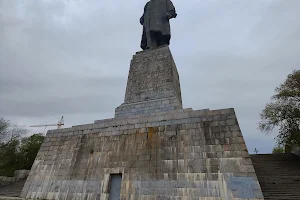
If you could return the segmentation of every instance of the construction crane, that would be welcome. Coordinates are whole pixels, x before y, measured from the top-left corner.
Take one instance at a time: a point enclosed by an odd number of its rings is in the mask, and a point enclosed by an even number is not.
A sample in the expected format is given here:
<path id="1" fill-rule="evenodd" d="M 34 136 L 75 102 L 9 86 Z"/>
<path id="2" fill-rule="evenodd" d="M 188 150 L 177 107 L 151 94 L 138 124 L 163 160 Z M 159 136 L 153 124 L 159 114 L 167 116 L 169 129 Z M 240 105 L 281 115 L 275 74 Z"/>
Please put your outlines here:
<path id="1" fill-rule="evenodd" d="M 57 129 L 62 128 L 60 127 L 64 126 L 64 120 L 62 115 L 61 119 L 56 123 L 58 124 L 51 124 L 37 125 L 33 125 L 29 127 L 45 127 L 46 130 L 46 127 L 51 126 L 57 126 Z"/>

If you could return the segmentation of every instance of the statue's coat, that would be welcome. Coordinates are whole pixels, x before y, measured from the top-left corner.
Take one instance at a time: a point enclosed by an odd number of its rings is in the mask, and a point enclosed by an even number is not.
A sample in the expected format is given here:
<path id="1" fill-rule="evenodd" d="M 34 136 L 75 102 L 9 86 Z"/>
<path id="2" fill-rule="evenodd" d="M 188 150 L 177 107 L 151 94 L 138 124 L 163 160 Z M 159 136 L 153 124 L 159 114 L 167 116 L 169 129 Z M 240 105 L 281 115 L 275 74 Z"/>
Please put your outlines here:
<path id="1" fill-rule="evenodd" d="M 170 0 L 151 0 L 145 5 L 144 9 L 144 13 L 142 17 L 140 18 L 140 22 L 143 26 L 143 34 L 150 31 L 159 32 L 165 37 L 167 38 L 167 43 L 168 45 L 171 37 L 171 35 L 169 19 L 167 19 L 167 13 L 169 13 L 171 17 L 171 18 L 175 18 L 177 16 L 174 5 L 173 4 Z M 145 43 L 144 39 L 147 37 L 143 36 L 141 45 L 142 47 L 144 42 Z"/>

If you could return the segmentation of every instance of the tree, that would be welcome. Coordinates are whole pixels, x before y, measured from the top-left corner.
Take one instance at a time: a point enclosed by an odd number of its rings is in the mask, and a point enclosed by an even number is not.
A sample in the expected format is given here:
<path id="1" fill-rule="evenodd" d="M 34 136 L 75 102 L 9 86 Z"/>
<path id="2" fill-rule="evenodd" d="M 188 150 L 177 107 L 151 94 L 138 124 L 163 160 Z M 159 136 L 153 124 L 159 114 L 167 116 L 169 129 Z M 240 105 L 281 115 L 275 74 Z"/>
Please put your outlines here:
<path id="1" fill-rule="evenodd" d="M 286 152 L 291 152 L 291 146 L 296 145 L 300 146 L 300 70 L 296 70 L 287 76 L 285 82 L 275 89 L 276 94 L 272 97 L 271 102 L 266 105 L 264 109 L 261 113 L 261 121 L 259 127 L 262 131 L 271 132 L 275 127 L 279 127 L 279 133 L 277 136 L 277 146 L 284 146 Z"/>
<path id="2" fill-rule="evenodd" d="M 283 146 L 280 146 L 278 145 L 274 147 L 272 153 L 275 154 L 281 153 L 285 153 L 285 150 Z"/>
<path id="3" fill-rule="evenodd" d="M 15 170 L 24 169 L 30 169 L 33 163 L 41 145 L 43 141 L 44 137 L 42 134 L 34 134 L 29 137 L 25 137 L 28 131 L 22 126 L 12 123 L 7 120 L 0 118 L 0 176 L 13 176 Z"/>
<path id="4" fill-rule="evenodd" d="M 31 136 L 26 138 L 23 138 L 22 141 L 20 149 L 21 154 L 23 155 L 24 163 L 23 169 L 25 169 L 29 170 L 31 167 L 34 161 L 42 143 L 43 143 L 44 137 L 42 134 L 35 134 Z"/>
<path id="5" fill-rule="evenodd" d="M 10 122 L 2 118 L 0 118 L 0 143 L 3 143 L 6 139 L 7 141 L 7 134 L 8 128 L 10 124 L 8 123 Z"/>
<path id="6" fill-rule="evenodd" d="M 9 176 L 13 176 L 16 169 L 20 168 L 22 158 L 20 158 L 20 155 L 18 151 L 18 147 L 20 143 L 20 141 L 16 139 L 13 139 L 11 140 L 1 147 L 0 152 L 0 175 Z"/>
<path id="7" fill-rule="evenodd" d="M 12 123 L 9 121 L 2 118 L 0 118 L 0 146 L 4 145 L 7 143 L 11 140 L 16 139 L 20 139 L 25 136 L 28 132 L 28 130 L 23 126 L 17 125 L 19 124 Z"/>

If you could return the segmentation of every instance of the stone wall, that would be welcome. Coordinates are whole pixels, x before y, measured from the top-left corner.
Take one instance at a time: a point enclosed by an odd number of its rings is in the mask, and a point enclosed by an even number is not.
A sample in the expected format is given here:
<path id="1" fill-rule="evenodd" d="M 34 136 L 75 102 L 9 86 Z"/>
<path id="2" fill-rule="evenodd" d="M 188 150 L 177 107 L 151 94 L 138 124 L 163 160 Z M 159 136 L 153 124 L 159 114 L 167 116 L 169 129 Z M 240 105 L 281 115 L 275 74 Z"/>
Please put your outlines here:
<path id="1" fill-rule="evenodd" d="M 179 99 L 175 97 L 171 98 L 156 99 L 154 100 L 145 101 L 136 103 L 124 104 L 116 108 L 115 117 L 118 118 L 124 118 L 132 116 L 143 115 L 151 114 L 155 115 L 156 112 L 162 112 L 175 110 L 182 109 L 182 104 L 179 100 Z"/>
<path id="2" fill-rule="evenodd" d="M 296 146 L 293 146 L 292 151 L 293 154 L 296 155 L 300 157 L 300 147 Z"/>
<path id="3" fill-rule="evenodd" d="M 12 177 L 0 176 L 0 187 L 3 186 L 9 185 L 15 182 L 17 182 L 17 179 L 14 177 Z"/>
<path id="4" fill-rule="evenodd" d="M 0 176 L 0 186 L 3 186 L 11 184 L 20 180 L 20 179 L 24 179 L 27 178 L 28 174 L 29 174 L 30 170 L 17 170 L 14 172 L 14 176 L 12 177 Z"/>
<path id="5" fill-rule="evenodd" d="M 0 195 L 0 200 L 26 200 L 23 198 L 13 197 L 1 196 Z"/>
<path id="6" fill-rule="evenodd" d="M 133 56 L 133 58 L 131 61 L 127 84 L 125 96 L 125 103 L 133 103 L 138 102 L 175 96 L 181 100 L 181 95 L 180 88 L 179 77 L 172 55 L 168 46 L 164 46 L 166 47 L 161 47 L 154 50 L 148 50 L 140 52 Z"/>
<path id="7" fill-rule="evenodd" d="M 92 199 L 107 200 L 109 196 L 110 174 L 122 173 L 121 199 L 158 200 L 166 199 L 171 200 L 222 200 L 263 199 L 262 193 L 238 123 L 233 109 L 213 110 L 202 110 L 182 109 L 173 111 L 157 113 L 153 115 L 143 116 L 133 116 L 129 118 L 100 120 L 92 124 L 82 125 L 68 128 L 49 131 L 40 149 L 22 192 L 22 197 L 37 199 L 77 199 L 88 200 Z"/>

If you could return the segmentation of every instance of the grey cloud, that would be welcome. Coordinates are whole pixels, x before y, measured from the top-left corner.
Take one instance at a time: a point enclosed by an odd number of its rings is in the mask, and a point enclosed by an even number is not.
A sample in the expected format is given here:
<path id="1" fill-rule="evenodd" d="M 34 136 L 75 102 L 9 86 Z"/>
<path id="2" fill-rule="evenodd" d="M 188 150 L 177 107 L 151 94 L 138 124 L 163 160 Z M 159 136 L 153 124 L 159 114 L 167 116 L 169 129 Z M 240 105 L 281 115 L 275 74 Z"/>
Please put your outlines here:
<path id="1" fill-rule="evenodd" d="M 22 97 L 18 98 L 12 99 L 7 103 L 2 104 L 0 109 L 0 113 L 5 116 L 8 115 L 18 116 L 25 117 L 23 116 L 32 117 L 39 117 L 47 115 L 51 116 L 56 115 L 60 115 L 69 114 L 67 115 L 76 114 L 92 114 L 104 112 L 109 112 L 113 110 L 117 106 L 120 101 L 112 96 L 97 94 L 96 95 L 86 96 L 88 95 L 83 96 L 69 97 L 62 98 L 57 95 L 57 96 L 48 99 L 44 99 L 37 101 L 34 99 L 28 100 L 24 100 Z"/>
<path id="2" fill-rule="evenodd" d="M 142 29 L 138 21 L 146 0 L 142 1 L 129 0 L 125 1 L 94 0 L 60 1 L 33 0 L 23 1 L 10 1 L 0 0 L 0 115 L 25 124 L 41 123 L 57 116 L 65 115 L 69 126 L 81 123 L 90 123 L 97 119 L 114 116 L 114 108 L 123 103 L 130 60 L 137 50 L 138 52 Z M 261 152 L 270 152 L 274 142 L 274 135 L 265 135 L 256 129 L 260 112 L 273 94 L 275 89 L 293 69 L 299 69 L 300 33 L 299 17 L 300 0 L 273 0 L 255 1 L 225 0 L 185 1 L 173 0 L 179 16 L 172 23 L 172 33 L 171 48 L 180 76 L 184 107 L 192 107 L 193 109 L 234 107 L 235 109 L 249 149 L 261 148 Z"/>
<path id="3" fill-rule="evenodd" d="M 55 115 L 55 113 L 67 114 L 86 113 L 94 113 L 107 112 L 112 110 L 122 102 L 121 96 L 116 96 L 115 93 L 125 93 L 122 86 L 126 82 L 125 78 L 107 77 L 98 78 L 90 77 L 56 77 L 55 81 L 53 82 L 45 76 L 45 79 L 29 80 L 7 80 L 5 79 L 0 81 L 0 89 L 1 93 L 0 100 L 1 104 L 0 111 L 1 115 L 16 115 L 34 117 L 48 115 Z"/>

